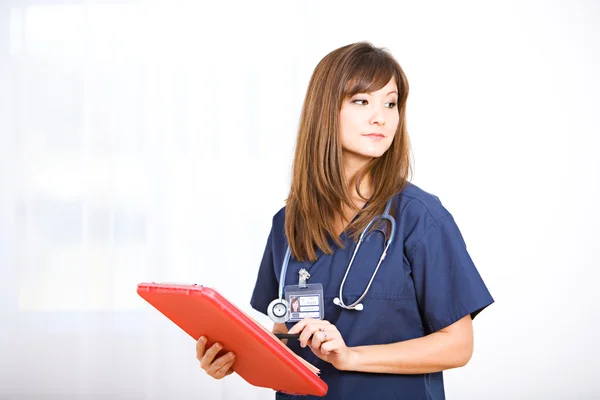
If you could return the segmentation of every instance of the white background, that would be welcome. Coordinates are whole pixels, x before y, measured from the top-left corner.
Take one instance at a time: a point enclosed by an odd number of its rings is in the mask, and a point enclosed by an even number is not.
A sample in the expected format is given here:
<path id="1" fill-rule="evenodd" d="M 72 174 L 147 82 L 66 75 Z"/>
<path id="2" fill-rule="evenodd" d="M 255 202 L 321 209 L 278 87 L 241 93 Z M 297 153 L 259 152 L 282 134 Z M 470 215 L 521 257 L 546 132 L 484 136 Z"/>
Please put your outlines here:
<path id="1" fill-rule="evenodd" d="M 198 283 L 214 287 L 268 327 L 269 319 L 251 311 L 249 301 L 272 216 L 282 205 L 287 192 L 297 124 L 306 86 L 316 63 L 332 49 L 363 39 L 391 50 L 409 78 L 408 126 L 415 157 L 414 183 L 439 197 L 456 218 L 473 258 L 496 301 L 475 320 L 476 347 L 468 366 L 445 373 L 448 399 L 600 399 L 597 381 L 599 294 L 600 178 L 598 109 L 600 105 L 600 3 L 592 1 L 435 2 L 245 1 L 115 4 L 94 1 L 0 1 L 0 391 L 0 399 L 272 399 L 273 391 L 251 387 L 236 375 L 217 382 L 203 375 L 195 359 L 194 342 L 135 295 L 136 283 L 146 281 Z"/>

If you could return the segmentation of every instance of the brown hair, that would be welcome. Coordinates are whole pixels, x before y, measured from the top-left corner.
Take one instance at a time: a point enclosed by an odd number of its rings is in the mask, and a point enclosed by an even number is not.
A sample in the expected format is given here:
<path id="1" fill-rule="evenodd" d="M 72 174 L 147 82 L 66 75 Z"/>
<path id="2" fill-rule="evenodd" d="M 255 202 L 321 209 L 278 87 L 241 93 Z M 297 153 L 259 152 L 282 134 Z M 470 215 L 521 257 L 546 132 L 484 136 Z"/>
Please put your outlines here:
<path id="1" fill-rule="evenodd" d="M 344 216 L 343 205 L 356 209 L 350 198 L 344 177 L 342 158 L 342 148 L 339 136 L 339 115 L 344 99 L 359 93 L 368 93 L 382 89 L 394 76 L 398 87 L 398 101 L 399 123 L 391 146 L 381 157 L 373 159 L 358 176 L 355 183 L 358 191 L 360 178 L 369 174 L 374 191 L 366 206 L 360 210 L 355 220 L 345 228 L 355 240 L 373 217 L 383 212 L 387 201 L 405 186 L 411 170 L 409 140 L 406 130 L 405 110 L 409 87 L 408 82 L 400 66 L 387 50 L 378 48 L 367 42 L 361 42 L 348 45 L 335 50 L 324 57 L 315 68 L 308 87 L 301 115 L 293 165 L 291 188 L 286 202 L 285 229 L 292 255 L 298 260 L 316 260 L 316 247 L 328 254 L 332 253 L 328 240 L 332 238 L 339 247 L 343 245 L 335 233 L 334 220 L 336 215 Z"/>

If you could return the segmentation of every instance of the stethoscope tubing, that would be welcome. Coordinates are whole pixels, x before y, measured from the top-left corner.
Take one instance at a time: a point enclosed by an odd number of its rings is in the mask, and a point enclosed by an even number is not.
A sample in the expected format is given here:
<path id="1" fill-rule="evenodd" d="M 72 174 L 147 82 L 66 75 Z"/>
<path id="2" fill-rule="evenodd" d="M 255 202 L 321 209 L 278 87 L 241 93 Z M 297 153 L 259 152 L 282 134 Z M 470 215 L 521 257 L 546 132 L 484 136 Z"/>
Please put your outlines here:
<path id="1" fill-rule="evenodd" d="M 362 231 L 345 274 L 340 286 L 339 297 L 335 299 L 334 303 L 345 309 L 357 309 L 361 302 L 365 297 L 376 275 L 381 264 L 386 257 L 388 249 L 393 241 L 396 231 L 396 223 L 394 219 L 389 213 L 392 200 L 390 199 L 387 204 L 383 215 L 375 216 Z M 391 225 L 391 232 L 376 267 L 366 288 L 361 295 L 356 301 L 349 305 L 344 304 L 342 295 L 345 282 L 351 267 L 362 243 L 369 230 L 373 224 L 383 219 L 388 220 Z M 282 269 L 280 275 L 279 289 L 278 293 L 280 302 L 283 298 L 283 294 L 289 261 L 291 257 L 291 251 L 288 244 L 282 265 Z"/>

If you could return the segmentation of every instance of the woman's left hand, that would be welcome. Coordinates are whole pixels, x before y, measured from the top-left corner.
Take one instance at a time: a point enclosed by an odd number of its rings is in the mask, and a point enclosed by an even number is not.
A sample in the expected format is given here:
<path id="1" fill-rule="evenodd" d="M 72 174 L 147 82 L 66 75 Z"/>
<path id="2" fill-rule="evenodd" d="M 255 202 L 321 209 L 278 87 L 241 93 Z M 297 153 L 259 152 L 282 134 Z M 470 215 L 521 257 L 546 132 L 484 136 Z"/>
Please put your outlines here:
<path id="1" fill-rule="evenodd" d="M 325 361 L 330 363 L 338 369 L 343 370 L 347 369 L 351 360 L 351 350 L 346 346 L 345 342 L 337 328 L 328 321 L 307 318 L 300 321 L 290 329 L 288 333 L 293 334 L 301 333 L 299 339 L 301 347 L 305 347 L 309 345 L 312 351 L 316 356 Z"/>

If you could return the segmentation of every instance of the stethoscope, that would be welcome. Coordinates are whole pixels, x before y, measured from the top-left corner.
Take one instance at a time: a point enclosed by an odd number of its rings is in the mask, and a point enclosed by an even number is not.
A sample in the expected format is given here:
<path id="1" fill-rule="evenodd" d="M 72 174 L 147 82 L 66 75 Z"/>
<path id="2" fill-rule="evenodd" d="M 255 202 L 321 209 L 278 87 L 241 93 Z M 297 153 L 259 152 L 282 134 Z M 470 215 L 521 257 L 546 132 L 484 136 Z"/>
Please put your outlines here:
<path id="1" fill-rule="evenodd" d="M 396 222 L 389 212 L 391 208 L 392 198 L 387 202 L 384 214 L 374 217 L 362 231 L 340 286 L 338 297 L 334 298 L 333 303 L 343 309 L 360 311 L 365 308 L 361 302 L 366 296 L 379 268 L 386 256 L 388 249 L 394 238 L 396 230 Z M 353 262 L 364 239 L 370 234 L 369 230 L 373 224 L 383 220 L 387 220 L 391 226 L 391 230 L 385 246 L 369 282 L 365 289 L 359 298 L 351 304 L 346 305 L 343 300 L 343 290 L 345 282 Z M 289 304 L 283 297 L 285 281 L 288 266 L 291 255 L 290 249 L 288 244 L 285 255 L 280 275 L 278 297 L 271 302 L 267 310 L 269 316 L 275 323 L 283 323 L 290 319 Z M 380 229 L 376 229 L 382 232 L 384 232 Z"/>

